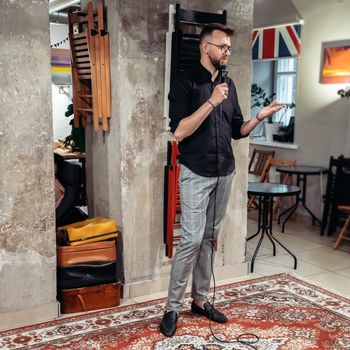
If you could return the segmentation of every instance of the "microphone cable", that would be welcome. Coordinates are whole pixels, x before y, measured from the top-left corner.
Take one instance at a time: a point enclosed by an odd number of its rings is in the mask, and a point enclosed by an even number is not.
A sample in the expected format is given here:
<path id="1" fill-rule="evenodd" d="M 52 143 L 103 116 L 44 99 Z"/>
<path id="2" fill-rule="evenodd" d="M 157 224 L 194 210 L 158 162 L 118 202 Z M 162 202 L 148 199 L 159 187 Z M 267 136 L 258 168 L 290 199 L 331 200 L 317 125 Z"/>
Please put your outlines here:
<path id="1" fill-rule="evenodd" d="M 214 240 L 215 230 L 216 208 L 216 199 L 217 191 L 219 183 L 219 148 L 217 128 L 217 114 L 214 109 L 214 116 L 216 147 L 217 173 L 217 178 L 215 186 L 213 190 L 214 194 L 213 224 L 212 227 L 211 250 L 211 271 L 213 278 L 213 293 L 211 307 L 214 308 L 215 301 L 216 287 L 216 283 L 214 271 Z M 257 350 L 257 347 L 253 345 L 259 342 L 259 338 L 256 334 L 250 333 L 243 333 L 236 336 L 235 340 L 225 340 L 221 339 L 214 333 L 212 329 L 211 318 L 209 318 L 209 327 L 211 334 L 215 340 L 221 343 L 232 344 L 238 343 L 239 344 L 244 345 L 251 349 Z M 228 73 L 226 66 L 222 65 L 220 71 L 221 79 L 220 83 L 226 82 L 226 77 Z M 222 120 L 222 102 L 219 107 L 220 107 L 220 111 L 219 115 Z"/>

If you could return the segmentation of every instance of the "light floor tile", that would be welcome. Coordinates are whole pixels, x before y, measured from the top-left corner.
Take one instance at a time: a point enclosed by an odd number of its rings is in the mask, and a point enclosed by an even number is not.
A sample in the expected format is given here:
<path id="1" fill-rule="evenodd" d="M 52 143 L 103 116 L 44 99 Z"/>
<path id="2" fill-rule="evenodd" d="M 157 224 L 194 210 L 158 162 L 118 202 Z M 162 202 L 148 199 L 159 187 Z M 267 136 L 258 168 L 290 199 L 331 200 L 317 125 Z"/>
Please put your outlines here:
<path id="1" fill-rule="evenodd" d="M 323 287 L 328 288 L 332 291 L 339 293 L 345 296 L 350 297 L 350 279 L 340 275 L 333 272 L 326 272 L 328 273 L 324 273 L 316 275 L 305 277 L 305 279 L 309 280 L 311 283 L 314 282 L 318 284 Z"/>
<path id="2" fill-rule="evenodd" d="M 273 251 L 271 243 L 269 248 L 263 247 L 265 246 L 260 246 L 257 257 L 255 258 L 260 260 L 266 258 L 273 256 Z M 248 244 L 247 243 L 246 257 L 246 261 L 250 261 L 252 258 L 254 254 L 254 252 L 256 248 L 257 242 L 256 244 L 252 243 Z M 281 254 L 279 250 L 278 251 L 277 249 L 276 254 L 279 255 Z"/>
<path id="3" fill-rule="evenodd" d="M 127 306 L 132 305 L 136 303 L 136 300 L 132 299 L 133 298 L 130 298 L 126 299 L 120 299 L 120 306 L 119 304 L 120 308 L 122 306 Z"/>
<path id="4" fill-rule="evenodd" d="M 299 252 L 298 255 L 299 258 L 304 261 L 318 266 L 325 269 L 333 271 L 338 270 L 344 268 L 350 267 L 350 254 L 339 251 L 335 251 L 329 247 L 321 247 L 323 248 L 314 249 L 307 251 Z"/>
<path id="5" fill-rule="evenodd" d="M 263 261 L 255 261 L 254 268 L 253 272 L 263 276 L 265 276 L 282 273 L 287 273 L 291 272 L 296 273 L 298 271 L 293 269 L 293 262 L 292 262 L 287 266 L 278 265 L 267 263 Z"/>
<path id="6" fill-rule="evenodd" d="M 268 248 L 266 249 L 272 250 L 272 244 L 269 238 L 265 235 L 261 243 L 261 247 Z M 249 244 L 255 247 L 256 247 L 260 238 L 260 235 L 259 235 L 248 241 L 247 240 L 247 245 L 249 245 Z"/>
<path id="7" fill-rule="evenodd" d="M 294 253 L 295 252 L 301 252 L 307 250 L 315 249 L 324 247 L 324 245 L 317 243 L 311 241 L 306 239 L 300 238 L 294 235 L 281 233 L 274 234 L 277 239 L 291 251 Z M 280 249 L 282 249 L 281 246 Z"/>
<path id="8" fill-rule="evenodd" d="M 315 274 L 319 274 L 324 272 L 328 272 L 328 271 L 315 265 L 306 262 L 302 260 L 298 259 L 298 255 L 296 255 L 297 257 L 297 269 L 292 271 L 301 276 L 306 276 Z M 294 264 L 294 260 L 290 255 L 286 254 L 284 255 L 278 256 L 271 258 L 265 258 L 260 261 L 263 263 L 281 267 L 282 268 L 287 268 L 290 270 L 292 269 Z"/>
<path id="9" fill-rule="evenodd" d="M 270 240 L 267 235 L 265 235 L 260 246 L 266 249 L 266 255 L 269 251 L 271 255 L 272 253 L 272 244 Z M 278 233 L 274 233 L 274 237 L 276 237 L 283 244 L 284 241 L 288 241 L 289 239 L 293 241 L 296 238 L 293 236 L 288 236 L 284 234 Z M 247 248 L 254 248 L 253 251 L 257 245 L 260 238 L 260 235 L 259 235 L 247 242 Z M 315 248 L 323 246 L 321 245 L 317 245 L 313 246 L 312 244 L 312 248 Z M 277 253 L 278 253 L 281 248 L 274 240 L 275 243 L 280 249 L 279 249 L 277 249 Z M 283 250 L 282 250 L 281 254 L 284 254 Z M 302 243 L 298 244 L 301 245 L 301 244 Z"/>
<path id="10" fill-rule="evenodd" d="M 146 295 L 142 296 L 134 297 L 135 302 L 138 303 L 149 301 L 162 298 L 167 297 L 167 291 L 162 291 L 164 292 L 160 292 Z"/>
<path id="11" fill-rule="evenodd" d="M 311 220 L 310 221 L 306 220 L 307 221 L 301 220 L 297 220 L 299 221 L 293 220 L 291 220 L 286 223 L 285 227 L 285 231 L 286 233 L 297 234 L 309 234 L 311 233 L 320 234 L 320 226 L 318 225 L 312 225 Z M 282 228 L 282 224 L 280 227 Z"/>
<path id="12" fill-rule="evenodd" d="M 292 234 L 295 235 L 297 237 L 302 238 L 311 242 L 318 243 L 325 246 L 330 246 L 331 248 L 334 244 L 336 240 L 336 237 L 330 236 L 320 236 L 320 234 L 318 233 L 311 232 L 308 234 Z"/>
<path id="13" fill-rule="evenodd" d="M 350 268 L 344 268 L 346 269 L 334 270 L 335 273 L 339 274 L 348 278 L 350 278 Z"/>

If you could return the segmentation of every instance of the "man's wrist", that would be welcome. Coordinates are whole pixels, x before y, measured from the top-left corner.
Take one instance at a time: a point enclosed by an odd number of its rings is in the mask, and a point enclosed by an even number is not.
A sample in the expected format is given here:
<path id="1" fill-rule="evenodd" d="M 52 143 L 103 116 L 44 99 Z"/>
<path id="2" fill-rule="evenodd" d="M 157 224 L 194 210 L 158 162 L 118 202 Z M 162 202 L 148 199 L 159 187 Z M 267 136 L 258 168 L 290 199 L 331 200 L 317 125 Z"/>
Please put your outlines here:
<path id="1" fill-rule="evenodd" d="M 214 110 L 215 108 L 215 106 L 208 98 L 207 102 L 211 105 Z"/>
<path id="2" fill-rule="evenodd" d="M 264 120 L 262 119 L 261 119 L 258 117 L 259 113 L 257 113 L 256 118 L 257 120 L 261 122 L 262 121 Z"/>

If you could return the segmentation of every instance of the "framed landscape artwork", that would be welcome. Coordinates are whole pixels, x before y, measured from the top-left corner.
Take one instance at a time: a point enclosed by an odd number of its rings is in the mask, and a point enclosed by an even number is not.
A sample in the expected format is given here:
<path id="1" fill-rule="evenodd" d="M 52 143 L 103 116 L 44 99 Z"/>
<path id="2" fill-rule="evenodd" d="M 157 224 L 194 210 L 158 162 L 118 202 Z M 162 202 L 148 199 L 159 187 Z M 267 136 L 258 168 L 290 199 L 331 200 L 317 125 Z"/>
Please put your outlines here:
<path id="1" fill-rule="evenodd" d="M 350 40 L 345 41 L 331 42 L 323 43 L 322 48 L 322 58 L 321 71 L 320 82 L 324 84 L 333 84 L 350 83 Z"/>

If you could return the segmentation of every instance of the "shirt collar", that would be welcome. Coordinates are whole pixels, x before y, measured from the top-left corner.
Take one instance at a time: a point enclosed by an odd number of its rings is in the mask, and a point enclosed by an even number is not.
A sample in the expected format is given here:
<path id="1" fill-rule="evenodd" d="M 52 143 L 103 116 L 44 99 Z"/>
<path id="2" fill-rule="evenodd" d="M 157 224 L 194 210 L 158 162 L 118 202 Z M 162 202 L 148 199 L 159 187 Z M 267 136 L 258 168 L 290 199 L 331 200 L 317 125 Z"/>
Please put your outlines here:
<path id="1" fill-rule="evenodd" d="M 199 79 L 206 82 L 212 82 L 212 76 L 211 72 L 209 72 L 199 61 L 199 63 L 197 66 L 196 74 Z M 220 74 L 218 74 L 215 80 L 215 81 L 218 79 L 219 75 Z"/>

